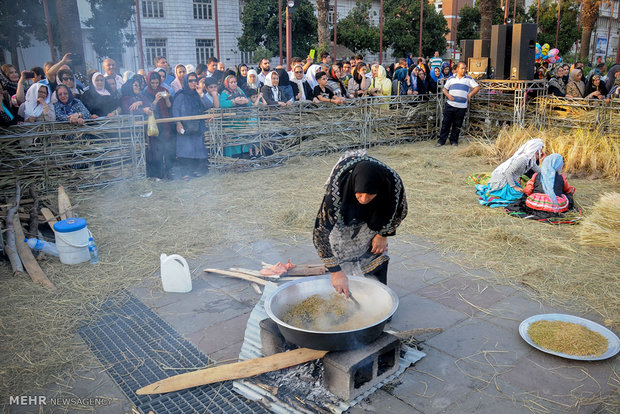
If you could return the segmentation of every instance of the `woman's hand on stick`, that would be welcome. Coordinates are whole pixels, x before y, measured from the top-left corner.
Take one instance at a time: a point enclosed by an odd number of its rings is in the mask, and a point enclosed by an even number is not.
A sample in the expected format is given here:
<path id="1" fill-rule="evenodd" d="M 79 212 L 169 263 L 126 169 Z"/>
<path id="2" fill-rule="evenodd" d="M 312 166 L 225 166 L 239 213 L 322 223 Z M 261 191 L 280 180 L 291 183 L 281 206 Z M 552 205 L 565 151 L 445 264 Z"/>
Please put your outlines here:
<path id="1" fill-rule="evenodd" d="M 332 284 L 337 293 L 344 293 L 346 298 L 349 298 L 348 279 L 343 271 L 331 272 L 332 280 Z"/>

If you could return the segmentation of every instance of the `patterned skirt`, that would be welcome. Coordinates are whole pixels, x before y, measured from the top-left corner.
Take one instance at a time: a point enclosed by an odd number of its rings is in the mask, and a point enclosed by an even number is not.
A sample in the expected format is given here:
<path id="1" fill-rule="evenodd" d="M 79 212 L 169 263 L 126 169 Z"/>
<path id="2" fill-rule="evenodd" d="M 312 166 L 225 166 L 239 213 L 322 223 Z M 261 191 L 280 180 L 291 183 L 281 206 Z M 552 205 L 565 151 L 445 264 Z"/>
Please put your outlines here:
<path id="1" fill-rule="evenodd" d="M 569 201 L 566 195 L 557 196 L 557 206 L 555 210 L 553 203 L 548 195 L 544 193 L 533 193 L 527 197 L 526 202 L 525 201 L 526 206 L 534 210 L 556 213 L 560 212 L 564 212 L 568 210 L 569 206 Z"/>

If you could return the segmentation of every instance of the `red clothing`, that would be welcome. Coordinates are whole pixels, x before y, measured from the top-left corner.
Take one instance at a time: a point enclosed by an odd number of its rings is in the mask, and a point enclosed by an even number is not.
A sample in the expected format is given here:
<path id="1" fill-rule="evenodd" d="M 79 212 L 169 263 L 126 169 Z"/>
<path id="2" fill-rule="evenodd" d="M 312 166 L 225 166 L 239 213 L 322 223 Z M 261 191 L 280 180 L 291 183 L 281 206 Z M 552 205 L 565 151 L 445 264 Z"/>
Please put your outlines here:
<path id="1" fill-rule="evenodd" d="M 555 209 L 552 201 L 548 195 L 542 190 L 542 185 L 538 176 L 536 172 L 528 182 L 523 193 L 527 195 L 526 206 L 534 210 L 539 210 L 554 213 L 568 211 L 569 201 L 565 194 L 572 194 L 575 192 L 575 188 L 569 185 L 564 175 L 562 174 L 556 174 L 556 179 L 560 177 L 562 178 L 562 194 L 558 195 L 557 186 L 556 187 L 556 191 L 557 209 Z"/>

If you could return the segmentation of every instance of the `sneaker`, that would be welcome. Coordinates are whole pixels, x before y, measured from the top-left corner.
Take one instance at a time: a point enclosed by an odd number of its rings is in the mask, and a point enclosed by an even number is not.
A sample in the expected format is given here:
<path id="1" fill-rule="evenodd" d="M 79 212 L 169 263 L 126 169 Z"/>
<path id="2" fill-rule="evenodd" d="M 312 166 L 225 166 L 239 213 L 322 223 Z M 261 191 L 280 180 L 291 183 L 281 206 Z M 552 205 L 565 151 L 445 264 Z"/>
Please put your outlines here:
<path id="1" fill-rule="evenodd" d="M 452 146 L 458 146 L 458 143 L 456 142 L 451 143 Z"/>
<path id="2" fill-rule="evenodd" d="M 435 147 L 440 147 L 444 145 L 445 144 L 437 143 L 436 142 Z"/>

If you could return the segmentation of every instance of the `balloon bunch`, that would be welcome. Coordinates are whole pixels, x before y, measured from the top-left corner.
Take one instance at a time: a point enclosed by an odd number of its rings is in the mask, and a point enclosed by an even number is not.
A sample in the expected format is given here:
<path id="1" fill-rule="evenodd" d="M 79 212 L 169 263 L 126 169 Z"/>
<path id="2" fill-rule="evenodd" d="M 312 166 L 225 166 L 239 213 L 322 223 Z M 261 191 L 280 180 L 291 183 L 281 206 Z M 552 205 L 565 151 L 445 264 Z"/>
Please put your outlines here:
<path id="1" fill-rule="evenodd" d="M 550 49 L 550 45 L 546 43 L 542 46 L 538 43 L 536 43 L 536 48 L 535 59 L 536 63 L 549 62 L 547 63 L 553 64 L 562 62 L 562 59 L 559 55 L 559 50 L 556 48 Z"/>

